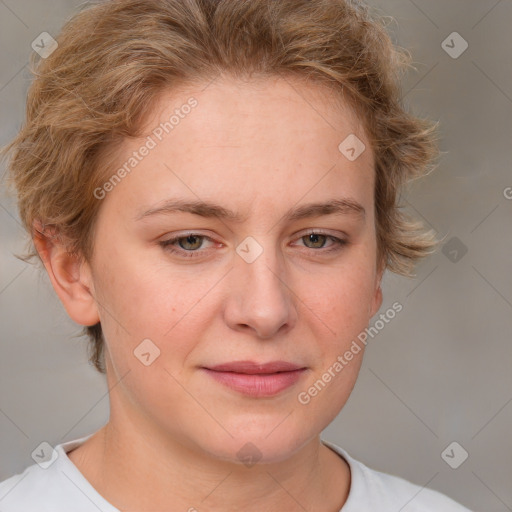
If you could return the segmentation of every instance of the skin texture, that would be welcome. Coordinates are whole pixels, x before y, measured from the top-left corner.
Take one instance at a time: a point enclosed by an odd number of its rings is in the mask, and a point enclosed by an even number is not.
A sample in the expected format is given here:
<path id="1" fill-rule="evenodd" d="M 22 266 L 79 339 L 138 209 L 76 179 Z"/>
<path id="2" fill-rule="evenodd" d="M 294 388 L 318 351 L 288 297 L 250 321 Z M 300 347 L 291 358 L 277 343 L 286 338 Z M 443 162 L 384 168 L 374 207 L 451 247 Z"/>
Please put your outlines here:
<path id="1" fill-rule="evenodd" d="M 111 409 L 109 422 L 82 446 L 68 456 L 101 495 L 121 510 L 278 511 L 338 511 L 345 502 L 351 485 L 348 463 L 320 442 L 320 433 L 338 414 L 353 389 L 365 351 L 361 350 L 306 406 L 298 402 L 298 393 L 308 389 L 345 353 L 382 304 L 381 273 L 376 260 L 373 154 L 360 122 L 346 104 L 320 85 L 279 78 L 245 82 L 223 77 L 211 83 L 164 91 L 144 122 L 146 136 L 192 96 L 199 104 L 103 198 L 94 237 L 93 261 L 80 263 L 59 246 L 39 237 L 35 242 L 53 285 L 70 317 L 79 324 L 91 325 L 100 320 L 107 342 L 106 360 Z M 308 368 L 297 383 L 272 398 L 251 398 L 217 383 L 199 368 L 235 360 L 290 361 Z M 246 217 L 242 222 L 181 213 L 151 215 L 137 222 L 137 215 L 169 198 L 213 201 Z M 313 202 L 322 202 L 343 197 L 357 201 L 367 210 L 364 219 L 345 214 L 317 216 L 289 222 L 283 216 L 289 209 Z M 366 150 L 354 161 L 349 161 L 337 147 L 352 132 L 366 144 Z M 150 339 L 160 349 L 160 356 L 146 367 L 133 353 L 143 339 Z M 145 138 L 125 140 L 112 156 L 118 168 L 144 143 Z M 250 235 L 264 251 L 253 263 L 247 263 L 235 250 Z M 194 258 L 171 253 L 158 243 L 191 232 L 207 237 L 174 244 L 176 251 L 200 254 Z M 248 468 L 236 454 L 248 442 L 256 446 L 261 460 Z M 310 240 L 308 228 L 349 241 L 338 249 L 329 236 Z"/>

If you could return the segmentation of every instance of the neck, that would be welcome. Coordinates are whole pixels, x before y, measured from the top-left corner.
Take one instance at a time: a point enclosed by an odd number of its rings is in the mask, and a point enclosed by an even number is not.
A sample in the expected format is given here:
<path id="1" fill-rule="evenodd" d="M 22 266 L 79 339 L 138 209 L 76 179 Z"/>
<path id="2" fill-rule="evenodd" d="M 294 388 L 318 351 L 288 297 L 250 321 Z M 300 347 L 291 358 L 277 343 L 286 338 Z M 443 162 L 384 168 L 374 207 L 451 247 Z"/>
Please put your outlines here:
<path id="1" fill-rule="evenodd" d="M 330 449 L 321 443 L 318 435 L 284 461 L 268 464 L 255 464 L 250 466 L 225 460 L 220 460 L 188 444 L 162 436 L 156 431 L 142 433 L 138 427 L 126 428 L 127 423 L 117 423 L 111 414 L 111 420 L 84 444 L 69 454 L 69 457 L 95 489 L 115 507 L 127 512 L 144 510 L 195 511 L 203 510 L 228 512 L 242 510 L 249 512 L 265 510 L 269 512 L 286 510 L 291 512 L 316 511 L 338 512 L 346 501 L 350 486 L 350 471 L 347 463 Z"/>

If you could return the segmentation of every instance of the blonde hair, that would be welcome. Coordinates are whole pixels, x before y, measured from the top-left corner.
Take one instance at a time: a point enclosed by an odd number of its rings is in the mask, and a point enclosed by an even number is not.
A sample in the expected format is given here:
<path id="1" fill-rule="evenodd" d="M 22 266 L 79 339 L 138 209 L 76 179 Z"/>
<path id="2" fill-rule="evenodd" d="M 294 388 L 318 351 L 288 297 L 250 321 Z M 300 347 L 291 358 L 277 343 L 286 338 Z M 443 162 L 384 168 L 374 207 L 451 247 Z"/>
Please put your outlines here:
<path id="1" fill-rule="evenodd" d="M 142 120 L 159 93 L 182 84 L 204 82 L 226 73 L 236 77 L 289 75 L 327 85 L 343 94 L 363 121 L 375 158 L 375 209 L 378 261 L 395 273 L 410 277 L 415 262 L 433 251 L 437 242 L 434 232 L 401 212 L 398 201 L 403 185 L 433 170 L 433 160 L 438 154 L 435 136 L 437 124 L 408 114 L 401 104 L 400 77 L 411 61 L 409 52 L 393 44 L 386 30 L 384 17 L 374 18 L 368 7 L 356 1 L 340 0 L 117 0 L 98 3 L 79 12 L 66 23 L 57 39 L 58 46 L 48 58 L 38 60 L 32 55 L 31 66 L 34 79 L 28 92 L 26 120 L 15 139 L 1 151 L 3 155 L 10 154 L 9 177 L 17 192 L 20 218 L 30 236 L 28 253 L 20 258 L 26 261 L 39 256 L 33 245 L 37 220 L 44 227 L 50 227 L 66 244 L 72 254 L 89 262 L 93 252 L 94 226 L 100 204 L 93 191 L 108 179 L 101 156 L 125 137 L 138 136 Z M 103 355 L 104 340 L 100 323 L 83 329 L 90 339 L 90 363 L 105 374 Z"/>

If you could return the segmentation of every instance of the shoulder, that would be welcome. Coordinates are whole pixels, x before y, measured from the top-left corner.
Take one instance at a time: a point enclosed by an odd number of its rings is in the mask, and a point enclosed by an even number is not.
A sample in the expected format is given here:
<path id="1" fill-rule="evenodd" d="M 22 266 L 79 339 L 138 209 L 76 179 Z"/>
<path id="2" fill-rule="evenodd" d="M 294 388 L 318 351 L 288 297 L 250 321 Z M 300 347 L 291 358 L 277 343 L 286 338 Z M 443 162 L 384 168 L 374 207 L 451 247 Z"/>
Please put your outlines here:
<path id="1" fill-rule="evenodd" d="M 323 440 L 321 441 L 344 458 L 350 466 L 351 474 L 351 484 L 348 498 L 341 512 L 358 512 L 379 510 L 379 512 L 395 512 L 399 510 L 403 512 L 437 512 L 441 510 L 445 512 L 471 512 L 471 511 L 440 492 L 414 484 L 400 477 L 392 475 L 369 468 L 349 455 L 345 450 L 332 443 Z"/>
<path id="2" fill-rule="evenodd" d="M 14 475 L 0 483 L 0 505 L 2 512 L 22 512 L 34 510 L 39 510 L 43 511 L 50 510 L 47 506 L 47 501 L 46 497 L 55 489 L 55 473 L 52 471 L 48 472 L 44 470 L 36 464 L 27 467 L 22 473 Z M 44 500 L 40 499 L 45 496 Z"/>
<path id="3" fill-rule="evenodd" d="M 96 512 L 100 510 L 104 512 L 119 512 L 99 495 L 68 458 L 67 452 L 81 444 L 90 436 L 58 445 L 54 449 L 49 446 L 43 449 L 51 450 L 46 454 L 49 459 L 39 464 L 34 464 L 28 467 L 21 473 L 14 475 L 0 483 L 0 512 L 69 512 L 71 503 L 73 512 Z"/>

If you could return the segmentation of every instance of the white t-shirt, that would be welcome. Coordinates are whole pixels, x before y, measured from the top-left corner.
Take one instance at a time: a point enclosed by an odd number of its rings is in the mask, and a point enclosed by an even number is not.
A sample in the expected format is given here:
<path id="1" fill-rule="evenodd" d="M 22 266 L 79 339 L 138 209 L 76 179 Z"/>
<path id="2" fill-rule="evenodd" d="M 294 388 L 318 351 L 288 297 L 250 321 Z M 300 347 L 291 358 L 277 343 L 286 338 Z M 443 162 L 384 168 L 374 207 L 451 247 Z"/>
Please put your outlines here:
<path id="1" fill-rule="evenodd" d="M 68 452 L 80 445 L 94 434 L 84 437 L 57 445 L 52 452 L 50 445 L 42 446 L 35 456 L 41 455 L 42 461 L 26 468 L 23 473 L 17 474 L 0 483 L 0 512 L 121 512 L 105 500 L 85 478 L 67 456 Z M 349 463 L 351 474 L 351 485 L 348 498 L 340 512 L 472 512 L 440 493 L 411 483 L 401 478 L 371 469 L 354 459 L 345 451 L 332 443 L 322 440 L 322 442 L 344 458 Z"/>

